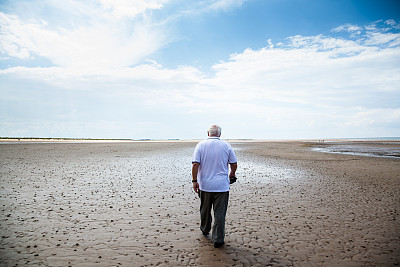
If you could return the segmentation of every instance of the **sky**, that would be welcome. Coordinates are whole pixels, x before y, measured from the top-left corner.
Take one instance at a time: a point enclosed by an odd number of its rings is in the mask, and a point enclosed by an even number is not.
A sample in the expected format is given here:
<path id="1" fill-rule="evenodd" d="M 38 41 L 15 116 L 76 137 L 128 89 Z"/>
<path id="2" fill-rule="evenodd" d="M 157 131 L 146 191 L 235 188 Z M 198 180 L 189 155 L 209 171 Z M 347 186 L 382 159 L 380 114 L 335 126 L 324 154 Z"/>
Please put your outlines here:
<path id="1" fill-rule="evenodd" d="M 205 139 L 209 125 L 216 124 L 222 126 L 222 139 L 306 139 L 400 137 L 400 1 L 396 0 L 129 0 L 0 0 L 0 137 L 106 138 L 148 139 Z"/>

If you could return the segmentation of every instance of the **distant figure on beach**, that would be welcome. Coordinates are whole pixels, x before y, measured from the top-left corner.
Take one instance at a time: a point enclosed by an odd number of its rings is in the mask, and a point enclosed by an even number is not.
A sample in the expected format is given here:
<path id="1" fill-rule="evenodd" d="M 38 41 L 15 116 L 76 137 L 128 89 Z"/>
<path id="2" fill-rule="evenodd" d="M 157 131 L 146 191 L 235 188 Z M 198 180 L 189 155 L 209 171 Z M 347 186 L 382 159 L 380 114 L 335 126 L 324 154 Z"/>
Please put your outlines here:
<path id="1" fill-rule="evenodd" d="M 212 229 L 212 238 L 215 248 L 219 248 L 224 244 L 225 230 L 225 218 L 228 204 L 230 183 L 230 179 L 234 180 L 237 167 L 237 158 L 230 144 L 224 141 L 220 140 L 221 132 L 221 128 L 217 125 L 212 125 L 208 130 L 208 139 L 202 141 L 197 144 L 193 155 L 192 164 L 192 176 L 193 188 L 195 192 L 199 194 L 201 203 L 200 206 L 200 212 L 201 218 L 200 229 L 205 236 L 209 234 L 212 221 L 211 210 L 213 207 L 214 213 L 214 223 Z"/>

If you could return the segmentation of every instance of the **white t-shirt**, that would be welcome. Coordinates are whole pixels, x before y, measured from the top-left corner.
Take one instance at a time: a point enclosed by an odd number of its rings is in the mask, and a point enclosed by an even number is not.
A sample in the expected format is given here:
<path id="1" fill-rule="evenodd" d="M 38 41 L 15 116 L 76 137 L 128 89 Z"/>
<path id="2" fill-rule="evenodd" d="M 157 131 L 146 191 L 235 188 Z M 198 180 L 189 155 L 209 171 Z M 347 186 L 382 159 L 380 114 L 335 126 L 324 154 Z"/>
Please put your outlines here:
<path id="1" fill-rule="evenodd" d="M 197 178 L 198 178 L 199 187 L 201 191 L 212 192 L 225 192 L 229 191 L 229 168 L 228 164 L 237 163 L 237 158 L 230 144 L 221 140 L 217 137 L 210 137 L 207 139 L 202 141 L 197 144 L 193 155 L 192 163 L 199 163 L 200 165 Z"/>

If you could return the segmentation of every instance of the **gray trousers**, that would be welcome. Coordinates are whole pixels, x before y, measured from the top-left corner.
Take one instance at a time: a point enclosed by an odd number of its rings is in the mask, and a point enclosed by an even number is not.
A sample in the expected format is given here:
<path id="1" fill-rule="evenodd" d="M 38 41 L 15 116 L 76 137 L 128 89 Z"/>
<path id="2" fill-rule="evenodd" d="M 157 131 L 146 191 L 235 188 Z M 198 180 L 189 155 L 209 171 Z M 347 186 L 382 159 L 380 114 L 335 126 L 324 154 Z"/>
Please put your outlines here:
<path id="1" fill-rule="evenodd" d="M 220 243 L 224 242 L 225 232 L 225 220 L 229 197 L 229 192 L 208 192 L 200 191 L 200 197 L 201 203 L 200 207 L 201 223 L 200 228 L 204 233 L 210 233 L 212 221 L 211 211 L 212 207 L 214 211 L 214 222 L 212 230 L 212 238 L 214 242 Z"/>

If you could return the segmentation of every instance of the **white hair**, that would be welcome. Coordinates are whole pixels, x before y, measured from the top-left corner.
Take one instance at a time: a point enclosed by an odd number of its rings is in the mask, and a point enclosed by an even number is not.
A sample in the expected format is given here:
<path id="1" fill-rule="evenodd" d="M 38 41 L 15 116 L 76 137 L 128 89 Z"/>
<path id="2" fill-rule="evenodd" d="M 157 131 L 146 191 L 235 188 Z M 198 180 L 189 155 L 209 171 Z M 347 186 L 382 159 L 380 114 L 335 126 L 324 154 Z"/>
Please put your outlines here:
<path id="1" fill-rule="evenodd" d="M 209 136 L 215 136 L 220 137 L 221 133 L 221 127 L 217 125 L 212 125 L 211 127 L 210 125 L 208 132 Z"/>

